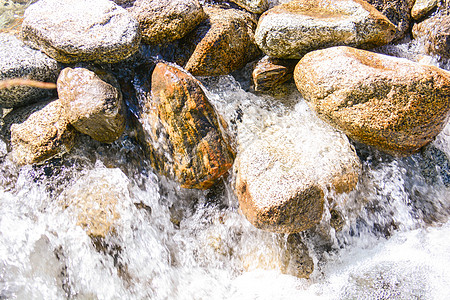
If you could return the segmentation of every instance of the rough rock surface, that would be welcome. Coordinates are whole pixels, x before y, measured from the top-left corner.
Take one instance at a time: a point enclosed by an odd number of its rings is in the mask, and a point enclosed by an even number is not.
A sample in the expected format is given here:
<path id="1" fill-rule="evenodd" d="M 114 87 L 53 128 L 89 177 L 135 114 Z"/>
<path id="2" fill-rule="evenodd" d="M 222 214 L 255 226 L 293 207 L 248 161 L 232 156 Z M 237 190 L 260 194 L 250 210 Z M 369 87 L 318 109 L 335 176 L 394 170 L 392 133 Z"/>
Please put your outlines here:
<path id="1" fill-rule="evenodd" d="M 278 5 L 264 13 L 259 20 L 255 35 L 256 42 L 263 52 L 272 57 L 298 59 L 308 52 L 318 49 L 340 45 L 352 46 L 362 48 L 370 48 L 386 44 L 392 40 L 396 27 L 383 15 L 372 6 L 363 0 L 326 0 L 322 1 L 308 0 L 294 0 L 287 3 Z"/>
<path id="2" fill-rule="evenodd" d="M 393 41 L 397 41 L 403 38 L 410 29 L 411 25 L 411 10 L 414 4 L 415 0 L 367 0 L 367 2 L 374 6 L 374 7 L 389 19 L 396 27 L 396 31 L 394 35 Z"/>
<path id="3" fill-rule="evenodd" d="M 255 13 L 261 14 L 269 8 L 269 5 L 268 0 L 232 0 L 230 1 L 236 4 L 250 12 Z"/>
<path id="4" fill-rule="evenodd" d="M 225 75 L 243 67 L 248 62 L 256 58 L 260 52 L 254 40 L 254 31 L 256 27 L 256 21 L 251 14 L 243 11 L 231 8 L 227 9 L 214 6 L 204 6 L 204 10 L 209 18 L 184 39 L 184 44 L 193 49 L 193 53 L 186 64 L 185 69 L 196 76 L 210 76 Z"/>
<path id="5" fill-rule="evenodd" d="M 286 60 L 268 57 L 269 56 L 265 56 L 257 63 L 252 73 L 252 76 L 255 87 L 255 91 L 266 91 L 276 87 L 292 78 L 294 69 L 297 62 L 296 60 Z"/>
<path id="6" fill-rule="evenodd" d="M 435 8 L 439 2 L 439 0 L 416 0 L 413 6 L 411 11 L 411 15 L 414 20 L 419 20 L 426 16 L 429 12 Z"/>
<path id="7" fill-rule="evenodd" d="M 352 139 L 375 147 L 393 155 L 408 155 L 417 151 L 432 140 L 444 127 L 450 115 L 450 76 L 448 72 L 433 66 L 423 65 L 406 60 L 347 47 L 336 47 L 308 53 L 296 66 L 294 77 L 299 90 L 319 116 L 344 132 Z"/>
<path id="8" fill-rule="evenodd" d="M 18 39 L 14 36 L 7 34 L 0 34 L 0 80 L 4 80 L 16 78 L 24 78 L 47 82 L 56 82 L 60 70 L 57 62 L 39 51 L 30 48 L 26 46 Z M 7 108 L 17 107 L 27 105 L 49 97 L 55 95 L 55 90 L 45 90 L 22 85 L 3 89 L 0 89 L 0 106 Z"/>
<path id="9" fill-rule="evenodd" d="M 144 143 L 149 148 L 151 159 L 157 170 L 181 183 L 184 188 L 191 188 L 206 189 L 213 185 L 215 181 L 229 170 L 233 163 L 234 155 L 230 146 L 224 138 L 221 129 L 220 119 L 206 97 L 199 82 L 193 77 L 180 68 L 162 63 L 158 63 L 152 75 L 152 96 L 146 106 L 141 118 L 144 124 Z"/>
<path id="10" fill-rule="evenodd" d="M 62 105 L 59 100 L 55 100 L 46 105 L 44 108 L 30 115 L 23 123 L 11 125 L 11 142 L 13 158 L 18 164 L 28 164 L 39 163 L 51 158 L 69 151 L 73 145 L 76 132 L 65 117 Z"/>
<path id="11" fill-rule="evenodd" d="M 279 120 L 275 124 L 268 127 L 248 145 L 240 145 L 234 168 L 236 175 L 235 189 L 241 210 L 248 220 L 257 228 L 278 233 L 296 233 L 310 228 L 321 221 L 324 207 L 324 189 L 333 188 L 337 193 L 348 192 L 355 188 L 361 171 L 361 165 L 355 151 L 344 134 L 336 131 L 315 116 L 310 110 L 308 116 L 300 115 L 288 116 Z"/>
<path id="12" fill-rule="evenodd" d="M 40 50 L 58 61 L 66 63 L 73 63 L 83 61 L 92 61 L 96 63 L 113 63 L 125 59 L 138 50 L 141 37 L 138 22 L 123 8 L 108 0 L 98 0 L 94 1 L 86 0 L 73 1 L 69 0 L 41 0 L 27 8 L 25 13 L 21 33 L 25 43 Z"/>
<path id="13" fill-rule="evenodd" d="M 427 19 L 420 23 L 414 25 L 412 32 L 414 38 L 419 40 L 423 43 L 425 47 L 425 51 L 429 54 L 434 55 L 438 55 L 444 59 L 450 59 L 450 15 L 446 15 L 444 16 L 437 16 Z"/>
<path id="14" fill-rule="evenodd" d="M 68 121 L 79 131 L 90 136 L 95 140 L 106 143 L 111 143 L 121 136 L 125 128 L 125 109 L 119 85 L 113 75 L 99 69 L 89 70 L 85 68 L 66 68 L 62 70 L 57 82 L 59 98 L 64 108 Z"/>
<path id="15" fill-rule="evenodd" d="M 142 33 L 142 42 L 152 44 L 163 44 L 183 37 L 197 26 L 201 22 L 206 19 L 206 15 L 203 11 L 202 7 L 197 0 L 136 0 L 128 10 L 139 22 Z"/>

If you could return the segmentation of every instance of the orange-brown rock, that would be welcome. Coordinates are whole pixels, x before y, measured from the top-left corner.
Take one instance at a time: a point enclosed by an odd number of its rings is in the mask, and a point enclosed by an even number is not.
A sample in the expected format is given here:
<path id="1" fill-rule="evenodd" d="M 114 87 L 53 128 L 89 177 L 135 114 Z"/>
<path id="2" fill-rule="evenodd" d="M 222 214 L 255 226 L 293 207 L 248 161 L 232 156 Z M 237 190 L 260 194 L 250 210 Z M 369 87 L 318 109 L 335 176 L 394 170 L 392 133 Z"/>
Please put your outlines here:
<path id="1" fill-rule="evenodd" d="M 207 189 L 232 166 L 234 157 L 233 151 L 222 133 L 219 118 L 206 96 L 199 82 L 185 71 L 176 66 L 163 63 L 158 63 L 152 75 L 152 91 L 141 117 L 143 124 L 143 131 L 141 136 L 150 153 L 153 164 L 157 170 L 181 183 L 182 187 L 189 188 Z"/>
<path id="2" fill-rule="evenodd" d="M 182 43 L 193 49 L 193 53 L 186 64 L 185 69 L 196 76 L 207 76 L 226 75 L 234 71 L 243 67 L 248 62 L 256 58 L 260 52 L 254 40 L 254 31 L 256 27 L 256 20 L 250 13 L 236 9 L 230 8 L 228 9 L 215 6 L 204 6 L 204 10 L 208 16 L 207 20 L 200 24 L 200 26 L 185 38 Z"/>
<path id="3" fill-rule="evenodd" d="M 443 16 L 435 16 L 427 19 L 420 23 L 414 25 L 412 32 L 414 38 L 419 40 L 425 47 L 426 53 L 432 55 L 437 55 L 444 59 L 450 59 L 450 15 L 445 15 Z"/>
<path id="4" fill-rule="evenodd" d="M 256 65 L 252 73 L 252 76 L 255 87 L 255 91 L 266 91 L 275 88 L 285 82 L 293 78 L 293 72 L 297 61 L 293 60 L 286 60 L 268 57 L 269 56 L 264 56 Z"/>
<path id="5" fill-rule="evenodd" d="M 431 141 L 444 127 L 450 115 L 450 76 L 448 72 L 433 66 L 423 65 L 406 60 L 347 47 L 335 47 L 309 53 L 301 59 L 295 69 L 294 76 L 298 89 L 320 117 L 341 130 L 354 140 L 373 146 L 390 154 L 402 156 L 412 154 Z"/>

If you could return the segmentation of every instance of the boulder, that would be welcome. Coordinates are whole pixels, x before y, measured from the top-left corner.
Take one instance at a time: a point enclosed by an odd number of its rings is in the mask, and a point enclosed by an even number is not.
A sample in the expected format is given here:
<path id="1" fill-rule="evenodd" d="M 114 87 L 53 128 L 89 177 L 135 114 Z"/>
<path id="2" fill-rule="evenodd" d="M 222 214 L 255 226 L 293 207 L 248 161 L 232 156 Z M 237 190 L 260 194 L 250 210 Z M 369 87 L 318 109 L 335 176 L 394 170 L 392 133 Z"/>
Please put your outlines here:
<path id="1" fill-rule="evenodd" d="M 22 123 L 11 125 L 11 143 L 13 159 L 20 165 L 39 163 L 51 158 L 69 151 L 73 146 L 76 132 L 65 117 L 64 110 L 62 104 L 59 100 L 54 100 L 40 110 L 33 113 Z"/>
<path id="2" fill-rule="evenodd" d="M 217 6 L 204 6 L 204 10 L 209 18 L 184 39 L 182 42 L 192 49 L 193 53 L 185 65 L 185 69 L 196 76 L 210 76 L 225 75 L 230 73 L 245 66 L 246 63 L 256 58 L 260 53 L 258 48 L 254 40 L 254 31 L 256 27 L 256 21 L 250 13 L 231 8 L 221 8 Z"/>
<path id="3" fill-rule="evenodd" d="M 303 57 L 295 68 L 294 77 L 298 89 L 320 117 L 341 130 L 354 140 L 370 145 L 393 155 L 403 156 L 412 154 L 431 141 L 444 127 L 450 114 L 450 76 L 448 72 L 433 66 L 423 65 L 407 60 L 342 46 L 312 52 Z"/>
<path id="4" fill-rule="evenodd" d="M 293 73 L 297 60 L 286 60 L 268 57 L 269 56 L 265 56 L 256 64 L 253 70 L 252 75 L 253 80 L 255 87 L 255 91 L 265 91 L 270 90 L 277 87 L 281 84 L 293 78 Z"/>
<path id="5" fill-rule="evenodd" d="M 85 68 L 77 67 L 79 68 L 66 68 L 62 70 L 57 82 L 58 91 L 59 97 L 64 109 L 68 121 L 79 131 L 90 136 L 95 140 L 106 143 L 111 143 L 121 136 L 125 128 L 125 105 L 122 99 L 122 94 L 118 83 L 114 76 L 100 69 L 93 69 L 93 71 Z"/>
<path id="6" fill-rule="evenodd" d="M 367 0 L 367 2 L 374 6 L 374 7 L 384 15 L 395 25 L 396 29 L 394 36 L 393 41 L 397 41 L 401 39 L 409 32 L 411 25 L 412 20 L 411 15 L 411 10 L 414 4 L 415 0 Z"/>
<path id="7" fill-rule="evenodd" d="M 266 11 L 269 7 L 269 5 L 268 0 L 232 0 L 230 1 L 252 13 L 255 13 L 260 14 Z"/>
<path id="8" fill-rule="evenodd" d="M 436 7 L 439 2 L 439 0 L 416 0 L 411 10 L 411 15 L 414 20 L 419 20 L 423 18 L 424 17 Z"/>
<path id="9" fill-rule="evenodd" d="M 245 216 L 256 228 L 279 233 L 295 233 L 311 228 L 321 220 L 324 208 L 324 191 L 331 188 L 337 193 L 349 192 L 354 189 L 359 179 L 361 168 L 361 164 L 353 148 L 345 135 L 333 129 L 315 116 L 310 110 L 305 113 L 300 114 L 296 111 L 278 119 L 271 125 L 267 127 L 247 144 L 239 145 L 238 152 L 234 167 L 236 176 L 235 189 L 238 198 L 240 209 Z"/>
<path id="10" fill-rule="evenodd" d="M 142 33 L 142 42 L 150 44 L 164 44 L 183 37 L 197 26 L 201 22 L 206 19 L 206 15 L 203 10 L 198 0 L 136 0 L 128 10 L 139 22 Z"/>
<path id="11" fill-rule="evenodd" d="M 295 0 L 276 6 L 264 13 L 259 20 L 255 35 L 256 42 L 263 52 L 272 57 L 298 59 L 308 52 L 318 49 L 341 45 L 352 46 L 362 48 L 370 48 L 386 44 L 391 41 L 395 32 L 395 26 L 383 15 L 372 6 L 363 0 L 326 0 L 322 1 L 306 0 Z"/>
<path id="12" fill-rule="evenodd" d="M 206 96 L 199 82 L 185 71 L 176 66 L 163 63 L 158 63 L 152 75 L 152 84 L 151 97 L 145 105 L 141 118 L 143 125 L 143 131 L 140 138 L 148 149 L 153 164 L 158 171 L 180 182 L 182 187 L 189 188 L 206 189 L 212 186 L 218 178 L 225 174 L 233 165 L 234 154 L 222 132 L 222 123 Z"/>
<path id="13" fill-rule="evenodd" d="M 426 53 L 432 55 L 437 55 L 444 59 L 450 59 L 450 15 L 446 15 L 444 16 L 437 16 L 427 19 L 420 23 L 414 25 L 412 32 L 414 38 L 418 40 L 424 44 Z"/>
<path id="14" fill-rule="evenodd" d="M 56 82 L 60 69 L 57 62 L 39 51 L 30 48 L 24 45 L 22 41 L 11 35 L 7 34 L 0 34 L 0 67 L 0 80 L 5 80 L 19 78 L 23 78 L 46 82 Z M 56 95 L 55 90 L 42 89 L 25 85 L 18 85 L 8 88 L 0 89 L 0 107 L 10 108 L 28 105 Z"/>
<path id="15" fill-rule="evenodd" d="M 98 0 L 94 1 L 86 0 L 73 1 L 69 0 L 41 0 L 29 6 L 25 13 L 21 33 L 25 43 L 45 53 L 58 61 L 65 63 L 73 63 L 83 61 L 91 61 L 97 63 L 113 63 L 125 59 L 138 50 L 141 37 L 138 22 L 123 8 L 108 0 Z"/>

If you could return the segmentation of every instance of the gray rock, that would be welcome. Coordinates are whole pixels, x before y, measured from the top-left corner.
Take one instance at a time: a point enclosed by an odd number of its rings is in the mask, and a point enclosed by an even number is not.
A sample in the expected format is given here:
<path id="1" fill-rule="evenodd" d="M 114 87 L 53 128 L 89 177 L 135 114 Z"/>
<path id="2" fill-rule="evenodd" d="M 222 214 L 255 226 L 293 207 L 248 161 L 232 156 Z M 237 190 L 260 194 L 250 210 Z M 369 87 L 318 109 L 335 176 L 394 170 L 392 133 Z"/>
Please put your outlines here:
<path id="1" fill-rule="evenodd" d="M 58 61 L 66 63 L 73 63 L 83 61 L 90 61 L 98 63 L 113 63 L 125 59 L 138 50 L 141 36 L 138 22 L 123 8 L 108 0 L 98 0 L 94 1 L 84 0 L 75 1 L 67 0 L 41 0 L 27 8 L 25 13 L 21 33 L 25 43 L 44 52 Z"/>
<path id="2" fill-rule="evenodd" d="M 435 8 L 439 2 L 439 0 L 416 0 L 413 6 L 411 11 L 411 15 L 414 20 L 419 20 L 426 16 L 429 12 Z"/>
<path id="3" fill-rule="evenodd" d="M 267 0 L 232 0 L 230 1 L 236 4 L 250 12 L 260 14 L 264 12 L 269 8 L 269 4 Z"/>
<path id="4" fill-rule="evenodd" d="M 308 0 L 294 0 L 287 3 L 278 5 L 264 13 L 259 20 L 255 35 L 256 42 L 263 52 L 272 57 L 298 59 L 308 52 L 319 49 L 339 45 L 345 45 L 363 48 L 371 48 L 386 44 L 391 41 L 395 32 L 395 26 L 383 15 L 371 5 L 362 0 L 326 0 L 322 1 Z"/>
<path id="5" fill-rule="evenodd" d="M 197 26 L 201 22 L 206 19 L 206 15 L 203 11 L 202 7 L 197 0 L 137 0 L 127 9 L 139 22 L 142 33 L 142 42 L 150 44 L 162 44 L 176 40 L 183 37 Z"/>
<path id="6" fill-rule="evenodd" d="M 111 74 L 99 69 L 90 70 L 83 68 L 66 68 L 62 70 L 57 83 L 60 100 L 64 108 L 68 121 L 79 131 L 90 136 L 94 139 L 101 142 L 110 143 L 114 141 L 121 136 L 125 128 L 125 107 L 122 98 L 122 94 L 118 82 Z"/>
<path id="7" fill-rule="evenodd" d="M 0 34 L 0 66 L 0 80 L 4 80 L 18 78 L 24 78 L 47 82 L 56 82 L 60 69 L 57 62 L 39 51 L 31 49 L 23 44 L 20 40 L 13 36 L 8 34 Z M 23 106 L 36 102 L 54 95 L 56 95 L 55 90 L 48 90 L 22 85 L 3 89 L 0 89 L 0 106 L 8 108 Z"/>

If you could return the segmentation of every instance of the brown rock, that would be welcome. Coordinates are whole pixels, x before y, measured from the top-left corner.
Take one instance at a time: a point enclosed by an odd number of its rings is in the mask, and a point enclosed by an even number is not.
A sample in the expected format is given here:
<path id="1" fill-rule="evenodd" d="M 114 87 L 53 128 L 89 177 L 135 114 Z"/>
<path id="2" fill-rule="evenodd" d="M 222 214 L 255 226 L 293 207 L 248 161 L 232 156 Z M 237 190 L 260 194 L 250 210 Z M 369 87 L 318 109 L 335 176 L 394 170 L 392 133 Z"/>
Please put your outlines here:
<path id="1" fill-rule="evenodd" d="M 252 73 L 252 76 L 255 87 L 255 91 L 266 91 L 276 87 L 285 82 L 289 80 L 293 77 L 293 72 L 297 61 L 293 60 L 286 60 L 268 57 L 269 56 L 265 56 L 257 63 Z"/>
<path id="2" fill-rule="evenodd" d="M 59 100 L 55 100 L 46 105 L 44 108 L 30 115 L 23 123 L 11 125 L 11 141 L 13 157 L 16 162 L 20 164 L 30 164 L 42 162 L 57 155 L 63 154 L 71 149 L 74 143 L 75 131 L 66 118 L 64 112 L 61 102 Z"/>
<path id="3" fill-rule="evenodd" d="M 232 2 L 236 4 L 250 12 L 255 13 L 261 14 L 269 8 L 269 5 L 268 0 L 229 0 Z"/>
<path id="4" fill-rule="evenodd" d="M 433 140 L 446 124 L 450 113 L 450 74 L 434 66 L 423 65 L 406 60 L 347 47 L 335 47 L 308 53 L 296 66 L 294 77 L 298 89 L 320 117 L 341 130 L 354 140 L 370 145 L 395 155 L 408 155 L 415 152 Z"/>
<path id="5" fill-rule="evenodd" d="M 116 79 L 110 74 L 98 69 L 94 72 L 84 68 L 65 68 L 60 74 L 57 82 L 58 92 L 60 100 L 64 107 L 67 118 L 72 125 L 79 131 L 90 136 L 94 139 L 101 142 L 110 143 L 114 141 L 121 136 L 125 128 L 125 111 L 121 93 Z"/>
<path id="6" fill-rule="evenodd" d="M 254 40 L 254 31 L 256 27 L 256 21 L 251 14 L 243 11 L 231 8 L 227 9 L 214 6 L 204 6 L 204 10 L 208 16 L 208 20 L 200 24 L 201 25 L 184 39 L 183 42 L 193 49 L 193 53 L 186 64 L 185 69 L 196 76 L 209 76 L 226 75 L 245 66 L 246 63 L 256 58 L 260 52 Z"/>
<path id="7" fill-rule="evenodd" d="M 426 53 L 433 55 L 438 55 L 444 59 L 450 59 L 450 15 L 446 15 L 444 16 L 438 16 L 432 17 L 420 23 L 414 25 L 412 32 L 414 38 L 420 40 L 424 44 Z"/>
<path id="8" fill-rule="evenodd" d="M 309 278 L 309 275 L 313 272 L 314 268 L 314 263 L 312 258 L 310 257 L 309 252 L 307 246 L 303 242 L 301 238 L 298 234 L 290 234 L 287 239 L 286 246 L 286 252 L 283 258 L 284 263 L 283 264 L 282 272 L 299 278 Z"/>
<path id="9" fill-rule="evenodd" d="M 439 2 L 439 0 L 416 0 L 413 6 L 411 11 L 411 15 L 414 20 L 419 20 L 426 16 L 429 12 L 435 8 Z"/>
<path id="10" fill-rule="evenodd" d="M 141 118 L 143 122 L 143 136 L 144 144 L 148 146 L 152 161 L 156 169 L 166 175 L 179 181 L 184 188 L 191 188 L 206 189 L 212 186 L 219 177 L 226 173 L 233 163 L 234 155 L 229 145 L 222 135 L 221 128 L 217 114 L 209 102 L 199 82 L 193 77 L 178 67 L 162 63 L 158 63 L 152 75 L 152 95 L 147 104 Z"/>

